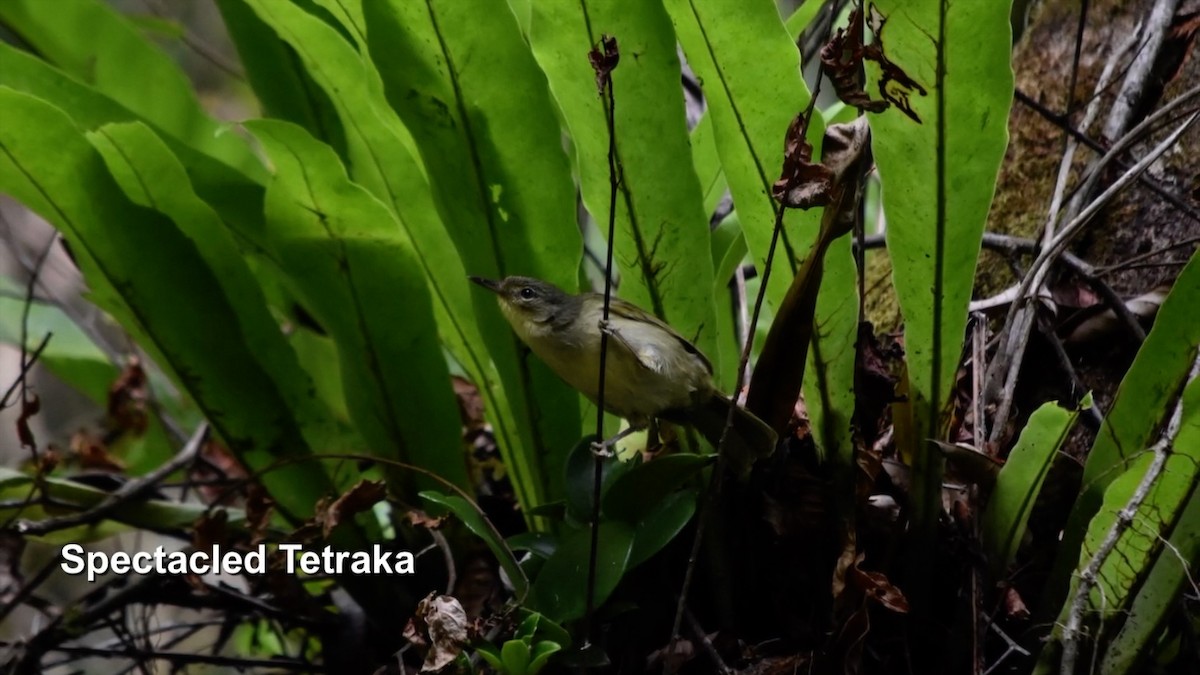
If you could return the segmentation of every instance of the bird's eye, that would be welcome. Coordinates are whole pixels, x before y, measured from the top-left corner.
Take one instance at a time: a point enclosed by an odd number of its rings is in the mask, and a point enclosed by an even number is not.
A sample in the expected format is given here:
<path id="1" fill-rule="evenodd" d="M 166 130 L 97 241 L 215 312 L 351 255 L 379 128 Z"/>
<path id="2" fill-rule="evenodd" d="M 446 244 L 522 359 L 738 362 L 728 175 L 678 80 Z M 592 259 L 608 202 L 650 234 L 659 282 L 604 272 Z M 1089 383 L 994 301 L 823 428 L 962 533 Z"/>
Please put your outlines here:
<path id="1" fill-rule="evenodd" d="M 523 299 L 529 300 L 534 298 L 536 294 L 532 288 L 528 287 L 525 287 L 520 290 L 520 297 Z"/>

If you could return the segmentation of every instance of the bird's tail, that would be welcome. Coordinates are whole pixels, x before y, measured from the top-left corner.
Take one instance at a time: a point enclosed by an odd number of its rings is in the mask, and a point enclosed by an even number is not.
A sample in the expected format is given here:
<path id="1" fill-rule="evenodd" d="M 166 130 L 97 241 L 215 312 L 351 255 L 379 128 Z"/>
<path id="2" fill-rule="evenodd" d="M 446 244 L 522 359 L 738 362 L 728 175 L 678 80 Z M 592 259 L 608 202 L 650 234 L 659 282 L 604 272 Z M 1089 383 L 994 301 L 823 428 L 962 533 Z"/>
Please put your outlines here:
<path id="1" fill-rule="evenodd" d="M 735 406 L 732 426 L 726 444 L 727 459 L 737 475 L 746 476 L 755 460 L 768 456 L 774 452 L 777 439 L 777 435 L 773 429 L 750 412 L 739 406 Z M 689 412 L 687 422 L 693 426 L 717 449 L 723 433 L 731 404 L 730 398 L 715 392 L 705 403 Z"/>

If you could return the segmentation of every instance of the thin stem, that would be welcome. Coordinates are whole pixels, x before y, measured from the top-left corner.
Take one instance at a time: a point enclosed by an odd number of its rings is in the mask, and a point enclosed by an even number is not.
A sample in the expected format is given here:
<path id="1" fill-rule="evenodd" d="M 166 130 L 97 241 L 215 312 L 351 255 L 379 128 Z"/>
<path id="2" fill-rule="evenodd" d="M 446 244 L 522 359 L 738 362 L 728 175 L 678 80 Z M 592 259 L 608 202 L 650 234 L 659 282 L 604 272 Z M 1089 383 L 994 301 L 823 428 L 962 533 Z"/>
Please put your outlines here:
<path id="1" fill-rule="evenodd" d="M 598 83 L 604 104 L 608 141 L 608 163 L 610 186 L 607 245 L 604 272 L 605 281 L 603 299 L 601 335 L 597 397 L 596 437 L 602 441 L 604 436 L 605 394 L 607 353 L 609 335 L 607 328 L 610 313 L 616 214 L 621 170 L 617 152 L 615 128 L 615 99 L 612 86 L 611 71 L 593 60 L 598 72 Z M 594 598 L 597 572 L 599 541 L 600 511 L 604 457 L 601 453 L 596 453 L 594 460 L 592 507 L 590 522 L 590 541 L 585 613 L 585 648 L 594 642 Z M 607 56 L 610 43 L 615 55 L 617 48 L 616 39 L 602 35 L 600 49 Z"/>

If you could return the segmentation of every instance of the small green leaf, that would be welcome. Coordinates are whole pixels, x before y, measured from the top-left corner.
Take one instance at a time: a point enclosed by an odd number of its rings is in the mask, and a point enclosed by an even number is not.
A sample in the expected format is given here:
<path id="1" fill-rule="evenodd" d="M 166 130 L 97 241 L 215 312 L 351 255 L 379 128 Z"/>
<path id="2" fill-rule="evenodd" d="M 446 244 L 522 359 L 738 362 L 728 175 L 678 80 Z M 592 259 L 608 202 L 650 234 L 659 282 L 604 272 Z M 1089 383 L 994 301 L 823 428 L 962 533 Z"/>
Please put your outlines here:
<path id="1" fill-rule="evenodd" d="M 704 468 L 712 464 L 716 456 L 687 454 L 680 453 L 654 459 L 637 466 L 615 480 L 605 493 L 602 502 L 603 513 L 607 517 L 635 524 L 650 516 L 652 510 Z"/>
<path id="2" fill-rule="evenodd" d="M 475 645 L 476 653 L 484 659 L 488 664 L 492 668 L 498 673 L 504 673 L 504 665 L 501 654 L 500 649 L 493 644 L 485 642 Z"/>
<path id="3" fill-rule="evenodd" d="M 448 495 L 433 491 L 422 491 L 419 496 L 433 503 L 444 506 L 457 516 L 470 531 L 482 539 L 496 557 L 509 577 L 517 597 L 523 598 L 528 587 L 528 582 L 513 553 L 479 508 L 459 495 Z"/>
<path id="4" fill-rule="evenodd" d="M 221 133 L 222 127 L 205 113 L 186 74 L 166 53 L 143 37 L 137 27 L 108 4 L 97 0 L 6 0 L 0 3 L 0 19 L 43 59 L 116 101 L 203 152 L 248 172 L 261 172 L 262 168 L 246 143 L 235 134 Z"/>
<path id="5" fill-rule="evenodd" d="M 550 641 L 565 647 L 572 643 L 572 639 L 568 631 L 556 622 L 545 616 L 532 611 L 526 608 L 520 608 L 519 613 L 521 616 L 525 613 L 536 614 L 539 616 L 538 629 L 535 636 L 543 638 L 544 641 Z"/>
<path id="6" fill-rule="evenodd" d="M 694 515 L 697 504 L 698 490 L 691 489 L 671 494 L 638 522 L 633 545 L 630 555 L 629 568 L 634 568 L 664 548 L 684 528 Z"/>
<path id="7" fill-rule="evenodd" d="M 1072 574 L 1079 561 L 1082 543 L 1090 521 L 1100 508 L 1107 487 L 1147 447 L 1170 409 L 1169 403 L 1180 390 L 1200 346 L 1200 323 L 1195 316 L 1195 308 L 1200 306 L 1200 254 L 1193 254 L 1164 301 L 1152 328 L 1120 385 L 1116 397 L 1103 422 L 1087 458 L 1082 479 L 1082 488 L 1068 520 L 1044 596 L 1048 604 L 1042 610 L 1057 613 Z"/>
<path id="8" fill-rule="evenodd" d="M 532 645 L 532 639 L 535 634 L 541 615 L 535 612 L 529 612 L 520 622 L 514 632 L 514 637 L 522 640 Z"/>
<path id="9" fill-rule="evenodd" d="M 506 642 L 503 646 L 501 652 L 505 675 L 527 675 L 531 654 L 531 648 L 524 640 L 514 639 Z"/>
<path id="10" fill-rule="evenodd" d="M 527 671 L 528 675 L 535 675 L 540 672 L 549 661 L 553 654 L 557 653 L 563 649 L 563 645 L 556 642 L 548 641 L 542 641 L 535 644 L 532 651 L 529 667 Z"/>
<path id="11" fill-rule="evenodd" d="M 1033 413 L 999 474 L 995 488 L 987 504 L 982 524 L 985 544 L 994 575 L 1001 575 L 1013 561 L 1025 531 L 1029 515 L 1054 458 L 1077 418 L 1077 412 L 1066 410 L 1051 402 L 1043 405 Z"/>
<path id="12" fill-rule="evenodd" d="M 547 558 L 551 556 L 557 548 L 558 538 L 554 535 L 547 533 L 530 531 L 511 536 L 506 540 L 508 547 L 515 551 L 528 551 L 538 557 Z"/>
<path id="13" fill-rule="evenodd" d="M 591 535 L 589 528 L 581 528 L 566 535 L 555 554 L 548 560 L 533 584 L 530 599 L 530 606 L 557 621 L 567 621 L 581 618 L 585 611 Z M 634 537 L 634 529 L 628 525 L 614 521 L 600 523 L 593 605 L 600 606 L 614 590 L 626 571 Z"/>

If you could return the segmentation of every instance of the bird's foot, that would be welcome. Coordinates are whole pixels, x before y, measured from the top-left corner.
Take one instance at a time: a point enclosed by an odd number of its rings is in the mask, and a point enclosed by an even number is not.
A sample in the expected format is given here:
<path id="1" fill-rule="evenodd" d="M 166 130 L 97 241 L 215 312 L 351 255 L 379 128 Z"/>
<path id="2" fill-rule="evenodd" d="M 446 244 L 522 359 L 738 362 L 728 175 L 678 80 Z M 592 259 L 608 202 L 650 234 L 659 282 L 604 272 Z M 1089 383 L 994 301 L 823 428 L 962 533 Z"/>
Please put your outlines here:
<path id="1" fill-rule="evenodd" d="M 602 318 L 598 322 L 598 327 L 601 332 L 610 336 L 615 336 L 617 332 L 611 321 Z"/>
<path id="2" fill-rule="evenodd" d="M 594 456 L 600 458 L 609 458 L 615 456 L 613 448 L 615 445 L 615 440 L 610 439 L 605 441 L 593 441 L 591 444 L 591 451 Z"/>
<path id="3" fill-rule="evenodd" d="M 633 433 L 645 428 L 645 425 L 632 425 L 608 439 L 601 441 L 593 441 L 591 444 L 591 449 L 594 455 L 598 457 L 611 457 L 615 455 L 615 449 L 618 442 Z"/>

